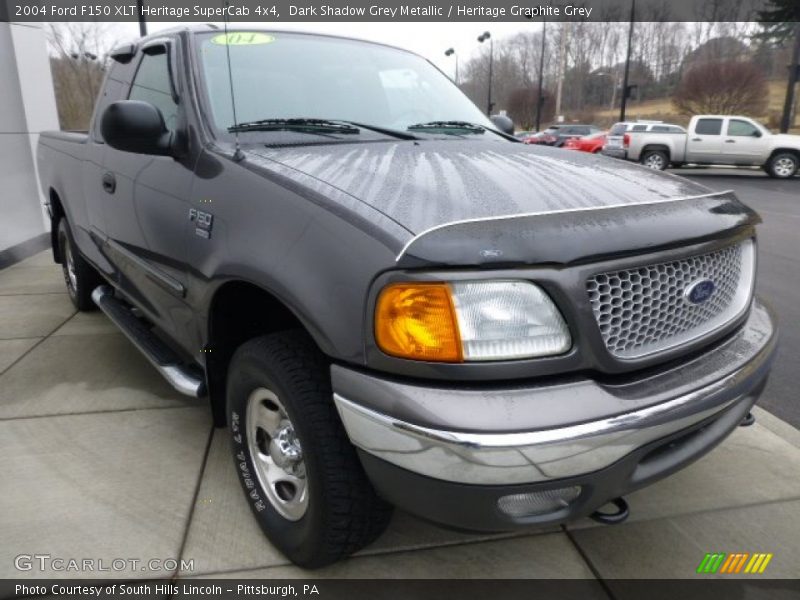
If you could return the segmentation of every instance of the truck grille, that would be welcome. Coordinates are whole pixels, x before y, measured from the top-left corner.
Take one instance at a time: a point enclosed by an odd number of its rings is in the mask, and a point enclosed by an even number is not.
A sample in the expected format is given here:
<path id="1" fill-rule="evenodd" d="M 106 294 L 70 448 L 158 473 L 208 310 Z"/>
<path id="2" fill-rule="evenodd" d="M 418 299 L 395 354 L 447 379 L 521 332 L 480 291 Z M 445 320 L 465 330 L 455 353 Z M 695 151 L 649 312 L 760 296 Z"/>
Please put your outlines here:
<path id="1" fill-rule="evenodd" d="M 662 263 L 595 275 L 587 281 L 587 289 L 592 308 L 604 342 L 611 355 L 620 358 L 636 358 L 680 345 L 718 329 L 742 313 L 749 304 L 752 295 L 755 261 L 755 248 L 752 239 L 713 252 Z M 698 294 L 691 293 L 701 285 L 706 286 Z M 709 288 L 713 291 L 707 298 L 703 297 Z"/>

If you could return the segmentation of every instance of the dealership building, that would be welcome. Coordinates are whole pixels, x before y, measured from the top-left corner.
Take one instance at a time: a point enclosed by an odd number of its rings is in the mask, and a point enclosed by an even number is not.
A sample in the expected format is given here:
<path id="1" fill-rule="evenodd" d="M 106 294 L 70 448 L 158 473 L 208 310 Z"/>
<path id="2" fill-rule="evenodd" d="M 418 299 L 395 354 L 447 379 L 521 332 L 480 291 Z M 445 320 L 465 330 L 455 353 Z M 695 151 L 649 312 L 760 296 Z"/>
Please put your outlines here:
<path id="1" fill-rule="evenodd" d="M 59 129 L 58 119 L 45 33 L 41 23 L 5 23 L 0 13 L 0 80 L 2 84 L 0 95 L 0 201 L 0 269 L 47 247 L 49 224 L 43 204 L 45 199 L 39 188 L 36 160 L 36 147 L 39 131 Z"/>

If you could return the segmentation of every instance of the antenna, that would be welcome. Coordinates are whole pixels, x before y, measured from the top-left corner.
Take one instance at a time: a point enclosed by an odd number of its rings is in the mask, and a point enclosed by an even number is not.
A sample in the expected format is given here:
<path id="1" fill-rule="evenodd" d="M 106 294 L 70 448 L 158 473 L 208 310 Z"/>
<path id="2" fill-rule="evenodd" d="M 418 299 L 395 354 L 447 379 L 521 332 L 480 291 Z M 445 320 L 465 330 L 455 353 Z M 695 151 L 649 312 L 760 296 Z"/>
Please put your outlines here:
<path id="1" fill-rule="evenodd" d="M 231 100 L 235 142 L 235 149 L 233 157 L 234 161 L 239 162 L 245 158 L 240 146 L 239 133 L 236 129 L 238 122 L 237 116 L 231 63 L 230 50 L 230 41 L 228 33 L 228 25 L 230 2 L 225 0 L 225 7 L 229 10 L 225 10 L 224 22 L 224 29 L 226 54 L 229 78 L 229 83 Z"/>

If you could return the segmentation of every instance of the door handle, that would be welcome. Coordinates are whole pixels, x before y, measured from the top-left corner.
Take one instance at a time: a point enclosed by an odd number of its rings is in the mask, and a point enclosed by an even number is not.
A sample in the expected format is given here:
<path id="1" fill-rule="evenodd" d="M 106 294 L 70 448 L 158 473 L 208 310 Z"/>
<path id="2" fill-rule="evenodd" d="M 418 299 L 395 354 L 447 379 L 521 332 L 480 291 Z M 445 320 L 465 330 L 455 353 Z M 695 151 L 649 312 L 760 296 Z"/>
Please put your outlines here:
<path id="1" fill-rule="evenodd" d="M 102 186 L 105 191 L 110 194 L 114 193 L 116 189 L 116 179 L 113 173 L 107 171 L 102 177 Z"/>
<path id="2" fill-rule="evenodd" d="M 735 140 L 729 139 L 724 141 L 726 142 L 724 143 L 736 143 Z"/>
<path id="3" fill-rule="evenodd" d="M 701 142 L 702 140 L 702 138 L 694 138 L 690 141 L 697 142 Z"/>

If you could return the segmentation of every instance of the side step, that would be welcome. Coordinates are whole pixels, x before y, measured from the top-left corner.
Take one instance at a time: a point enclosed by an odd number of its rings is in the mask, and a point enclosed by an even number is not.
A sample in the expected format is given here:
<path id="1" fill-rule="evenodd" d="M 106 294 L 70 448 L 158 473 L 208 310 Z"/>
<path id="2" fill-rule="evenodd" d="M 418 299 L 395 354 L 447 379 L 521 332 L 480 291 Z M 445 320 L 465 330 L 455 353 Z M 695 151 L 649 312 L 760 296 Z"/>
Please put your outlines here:
<path id="1" fill-rule="evenodd" d="M 134 315 L 129 307 L 114 297 L 113 289 L 109 286 L 101 285 L 92 292 L 92 298 L 95 303 L 144 355 L 170 384 L 179 392 L 185 395 L 198 398 L 206 395 L 204 379 L 183 365 L 178 355 L 161 340 L 139 319 Z"/>

